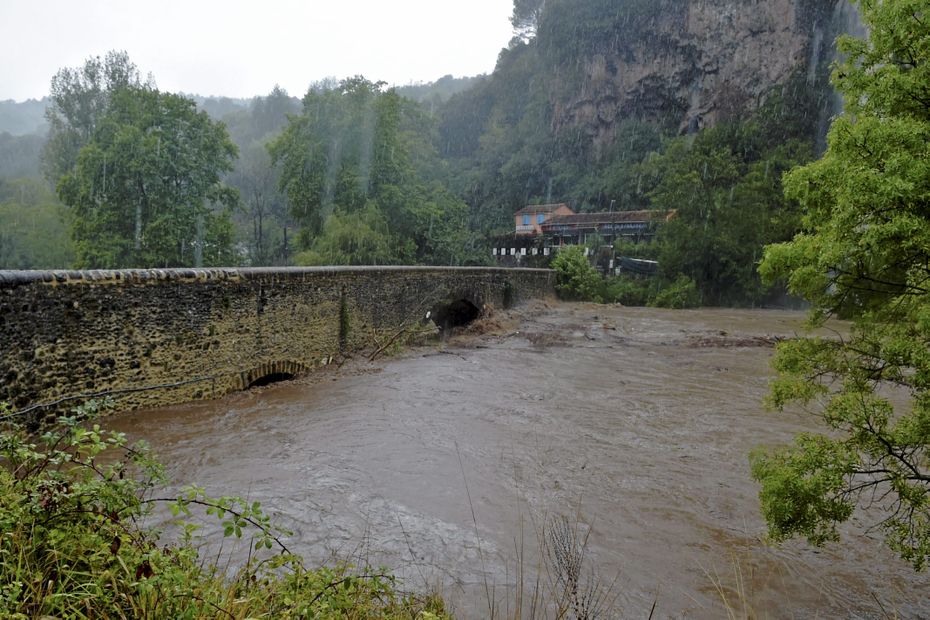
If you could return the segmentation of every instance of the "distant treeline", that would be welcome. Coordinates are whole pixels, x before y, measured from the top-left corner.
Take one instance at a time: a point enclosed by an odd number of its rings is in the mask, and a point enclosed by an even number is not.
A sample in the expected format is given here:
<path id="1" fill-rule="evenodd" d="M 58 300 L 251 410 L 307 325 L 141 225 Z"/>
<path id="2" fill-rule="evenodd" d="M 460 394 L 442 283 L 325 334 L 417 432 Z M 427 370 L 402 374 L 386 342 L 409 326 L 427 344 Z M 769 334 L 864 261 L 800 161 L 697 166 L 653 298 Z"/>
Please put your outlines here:
<path id="1" fill-rule="evenodd" d="M 28 134 L 44 134 L 47 130 L 47 123 L 45 117 L 45 112 L 49 103 L 48 97 L 38 100 L 32 99 L 22 102 L 16 102 L 12 100 L 0 101 L 0 135 L 7 134 L 14 136 L 20 136 Z"/>

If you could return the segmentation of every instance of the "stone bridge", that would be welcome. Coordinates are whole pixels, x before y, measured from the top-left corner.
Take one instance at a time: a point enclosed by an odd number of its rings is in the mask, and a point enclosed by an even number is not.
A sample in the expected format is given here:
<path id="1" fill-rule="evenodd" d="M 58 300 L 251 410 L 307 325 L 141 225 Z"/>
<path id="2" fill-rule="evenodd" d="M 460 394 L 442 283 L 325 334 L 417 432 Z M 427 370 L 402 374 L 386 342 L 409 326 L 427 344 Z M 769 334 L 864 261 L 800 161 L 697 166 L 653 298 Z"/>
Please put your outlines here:
<path id="1" fill-rule="evenodd" d="M 415 267 L 329 267 L 317 268 L 196 269 L 97 271 L 0 271 L 0 399 L 35 422 L 95 397 L 111 396 L 120 410 L 214 398 L 271 380 L 299 375 L 329 362 L 340 354 L 385 342 L 429 315 L 440 327 L 464 323 L 494 308 L 506 308 L 525 299 L 553 296 L 554 274 L 549 270 L 518 269 Z"/>

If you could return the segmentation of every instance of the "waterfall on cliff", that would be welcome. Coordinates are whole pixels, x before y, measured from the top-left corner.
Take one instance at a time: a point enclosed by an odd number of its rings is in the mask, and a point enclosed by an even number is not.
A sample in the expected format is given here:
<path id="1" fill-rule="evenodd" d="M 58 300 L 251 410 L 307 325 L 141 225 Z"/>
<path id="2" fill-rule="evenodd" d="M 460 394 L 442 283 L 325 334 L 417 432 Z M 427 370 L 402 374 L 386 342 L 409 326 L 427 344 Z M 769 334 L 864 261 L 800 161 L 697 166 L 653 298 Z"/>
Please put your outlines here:
<path id="1" fill-rule="evenodd" d="M 836 36 L 847 34 L 859 38 L 866 38 L 869 34 L 868 29 L 862 19 L 858 6 L 848 0 L 838 0 L 833 13 L 831 26 Z M 842 114 L 843 108 L 842 97 L 834 89 L 834 105 L 832 111 L 834 115 Z M 835 47 L 832 62 L 841 60 L 840 54 Z"/>
<path id="2" fill-rule="evenodd" d="M 824 43 L 824 29 L 822 24 L 815 22 L 810 45 L 810 56 L 808 62 L 808 69 L 807 82 L 811 87 L 817 83 L 820 72 L 820 65 L 822 50 Z"/>
<path id="3" fill-rule="evenodd" d="M 830 49 L 832 53 L 829 60 L 831 66 L 841 59 L 841 53 L 836 49 L 835 38 L 843 34 L 847 34 L 860 38 L 868 37 L 868 30 L 862 19 L 858 6 L 850 0 L 837 0 L 828 25 L 828 29 L 831 45 Z M 833 119 L 843 113 L 843 99 L 840 93 L 831 87 L 822 111 L 818 129 L 818 150 L 822 152 L 826 147 L 826 134 Z M 819 46 L 817 35 L 821 30 L 815 27 L 814 39 L 812 44 Z M 809 82 L 811 82 L 810 76 L 817 72 L 816 66 L 812 66 L 809 70 Z M 819 49 L 816 57 L 819 61 Z"/>

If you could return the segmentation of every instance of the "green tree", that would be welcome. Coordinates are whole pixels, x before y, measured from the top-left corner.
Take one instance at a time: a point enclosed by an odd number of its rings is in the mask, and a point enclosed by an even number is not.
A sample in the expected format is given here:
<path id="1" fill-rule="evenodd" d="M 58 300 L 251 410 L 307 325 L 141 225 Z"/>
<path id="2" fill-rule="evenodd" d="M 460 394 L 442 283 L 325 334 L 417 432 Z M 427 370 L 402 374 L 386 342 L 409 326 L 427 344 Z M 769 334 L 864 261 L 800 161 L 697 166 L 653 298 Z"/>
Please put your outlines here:
<path id="1" fill-rule="evenodd" d="M 443 186 L 447 173 L 432 144 L 432 120 L 415 102 L 400 97 L 393 89 L 384 91 L 384 85 L 358 77 L 335 84 L 324 84 L 311 88 L 303 100 L 303 113 L 291 117 L 285 130 L 267 145 L 273 164 L 280 168 L 279 188 L 287 197 L 292 216 L 303 226 L 297 240 L 303 253 L 297 260 L 305 262 L 333 261 L 357 264 L 373 261 L 384 262 L 453 263 L 468 262 L 474 254 L 474 243 L 466 228 L 467 207 Z"/>
<path id="2" fill-rule="evenodd" d="M 375 125 L 374 99 L 383 85 L 369 82 L 360 78 L 352 78 L 337 85 L 321 84 L 312 87 L 304 97 L 302 114 L 292 117 L 282 133 L 267 145 L 273 164 L 280 167 L 279 188 L 287 197 L 293 215 L 302 225 L 305 242 L 320 233 L 326 220 L 338 205 L 351 211 L 364 206 L 364 198 L 369 189 Z"/>
<path id="3" fill-rule="evenodd" d="M 27 177 L 41 177 L 41 166 L 40 159 L 42 150 L 46 141 L 45 136 L 38 134 L 31 134 L 16 136 L 0 131 L 0 180 Z"/>
<path id="4" fill-rule="evenodd" d="M 233 214 L 241 246 L 248 250 L 247 263 L 252 266 L 289 264 L 288 231 L 291 226 L 285 195 L 278 189 L 279 171 L 273 166 L 267 147 L 268 142 L 275 138 L 288 123 L 288 116 L 300 111 L 300 100 L 291 97 L 280 86 L 275 86 L 268 95 L 254 98 L 248 108 L 235 111 L 222 117 L 222 121 L 228 128 L 231 140 L 239 146 L 240 154 L 234 169 L 223 181 L 239 190 L 244 209 Z"/>
<path id="5" fill-rule="evenodd" d="M 804 229 L 793 241 L 768 247 L 761 268 L 766 279 L 786 279 L 790 290 L 813 303 L 812 322 L 817 325 L 834 316 L 853 318 L 850 333 L 840 338 L 807 338 L 780 344 L 774 363 L 779 374 L 770 398 L 779 409 L 792 402 L 815 406 L 829 432 L 800 435 L 791 447 L 756 452 L 751 458 L 753 475 L 762 485 L 759 499 L 772 536 L 776 541 L 799 535 L 818 545 L 838 538 L 837 524 L 850 518 L 857 506 L 875 506 L 890 547 L 920 570 L 930 557 L 930 257 L 930 17 L 925 0 L 862 0 L 860 4 L 870 32 L 869 40 L 841 39 L 839 46 L 849 58 L 834 70 L 834 83 L 845 97 L 846 109 L 830 128 L 827 151 L 821 160 L 790 173 L 785 180 L 786 194 L 800 201 L 805 210 Z"/>
<path id="6" fill-rule="evenodd" d="M 650 301 L 650 305 L 657 307 L 682 309 L 687 308 L 693 308 L 700 305 L 700 294 L 693 280 L 684 275 L 680 275 L 658 291 Z"/>
<path id="7" fill-rule="evenodd" d="M 511 18 L 511 23 L 513 27 L 515 36 L 522 40 L 527 40 L 535 36 L 536 31 L 545 0 L 514 0 L 514 6 Z"/>
<path id="8" fill-rule="evenodd" d="M 279 264 L 287 264 L 287 250 L 285 246 L 287 218 L 285 197 L 277 188 L 277 171 L 271 162 L 265 142 L 257 140 L 241 149 L 241 155 L 237 163 L 235 171 L 226 178 L 227 183 L 239 190 L 245 210 L 240 216 L 247 218 L 247 230 L 246 237 L 249 253 L 249 265 L 256 266 Z"/>
<path id="9" fill-rule="evenodd" d="M 52 77 L 50 91 L 50 102 L 46 112 L 46 119 L 49 124 L 49 136 L 42 154 L 44 171 L 47 179 L 54 184 L 76 164 L 79 151 L 92 137 L 100 120 L 106 113 L 111 99 L 115 93 L 125 88 L 137 88 L 144 85 L 138 70 L 125 51 L 109 51 L 103 59 L 98 56 L 87 59 L 81 68 L 62 68 Z M 150 77 L 145 84 L 154 88 L 154 81 Z"/>
<path id="10" fill-rule="evenodd" d="M 766 144 L 765 134 L 756 122 L 749 121 L 739 126 L 726 125 L 707 130 L 693 138 L 680 138 L 670 142 L 662 154 L 648 157 L 637 169 L 652 207 L 677 210 L 677 216 L 658 230 L 659 261 L 664 278 L 670 282 L 683 273 L 697 285 L 704 303 L 710 305 L 748 304 L 758 302 L 765 291 L 756 271 L 764 245 L 789 239 L 796 232 L 799 219 L 796 205 L 782 196 L 781 173 L 811 158 L 811 145 L 794 139 L 771 147 Z"/>
<path id="11" fill-rule="evenodd" d="M 397 259 L 389 232 L 386 218 L 372 203 L 364 209 L 346 214 L 335 213 L 326 220 L 322 233 L 315 241 L 310 249 L 300 253 L 295 258 L 295 263 L 302 265 L 345 265 L 356 264 L 375 265 L 394 264 Z"/>
<path id="12" fill-rule="evenodd" d="M 62 201 L 71 208 L 78 266 L 83 268 L 166 267 L 230 264 L 233 259 L 231 252 L 232 230 L 227 210 L 237 205 L 238 195 L 220 183 L 221 175 L 231 169 L 238 150 L 229 140 L 224 126 L 210 120 L 205 112 L 198 112 L 192 100 L 146 87 L 126 88 L 114 92 L 87 145 L 81 149 L 75 168 L 61 179 L 57 188 Z"/>

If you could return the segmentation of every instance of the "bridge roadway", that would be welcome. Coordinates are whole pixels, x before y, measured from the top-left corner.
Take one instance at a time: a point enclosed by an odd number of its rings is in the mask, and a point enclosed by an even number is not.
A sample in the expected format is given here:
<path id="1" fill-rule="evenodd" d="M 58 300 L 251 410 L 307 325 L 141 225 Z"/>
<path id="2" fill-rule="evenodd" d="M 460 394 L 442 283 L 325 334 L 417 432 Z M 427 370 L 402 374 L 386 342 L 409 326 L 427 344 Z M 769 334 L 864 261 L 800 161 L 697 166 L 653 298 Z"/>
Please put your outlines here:
<path id="1" fill-rule="evenodd" d="M 54 416 L 93 397 L 111 396 L 120 410 L 215 398 L 268 378 L 303 374 L 339 355 L 382 342 L 430 314 L 434 320 L 449 323 L 534 298 L 554 295 L 554 273 L 548 270 L 453 267 L 326 267 L 316 268 L 178 269 L 99 271 L 0 271 L 0 399 L 33 422 Z"/>

